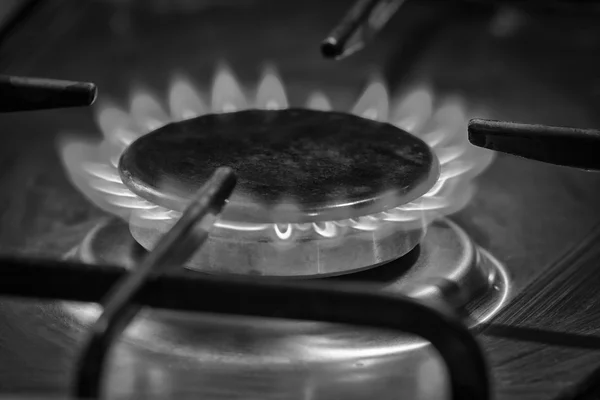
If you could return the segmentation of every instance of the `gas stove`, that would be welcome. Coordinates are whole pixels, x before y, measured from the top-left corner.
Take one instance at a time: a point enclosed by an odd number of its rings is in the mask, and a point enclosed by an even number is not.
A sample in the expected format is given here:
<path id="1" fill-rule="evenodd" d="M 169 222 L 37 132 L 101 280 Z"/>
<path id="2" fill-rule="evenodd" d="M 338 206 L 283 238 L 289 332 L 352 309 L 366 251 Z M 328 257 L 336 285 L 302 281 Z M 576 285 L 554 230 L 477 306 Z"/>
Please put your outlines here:
<path id="1" fill-rule="evenodd" d="M 68 1 L 36 6 L 4 42 L 4 71 L 95 81 L 101 92 L 93 108 L 3 115 L 8 136 L 3 200 L 6 206 L 0 242 L 6 258 L 2 322 L 0 389 L 6 394 L 54 396 L 65 394 L 77 382 L 79 395 L 96 396 L 84 383 L 101 384 L 104 396 L 112 397 L 291 398 L 447 398 L 467 388 L 478 394 L 474 370 L 488 371 L 495 398 L 581 398 L 594 380 L 596 351 L 595 294 L 599 185 L 597 174 L 525 160 L 472 146 L 466 133 L 469 118 L 484 117 L 561 125 L 593 126 L 594 78 L 589 50 L 600 45 L 600 33 L 582 15 L 561 19 L 551 14 L 529 15 L 510 5 L 454 4 L 444 14 L 433 3 L 407 4 L 394 23 L 362 51 L 338 62 L 320 59 L 318 43 L 344 11 L 343 4 L 282 6 L 268 1 L 187 8 L 184 14 L 169 9 L 99 2 L 88 6 Z M 134 296 L 133 277 L 172 262 L 177 267 L 148 288 L 136 287 L 146 307 L 128 324 L 122 324 L 123 336 L 100 335 L 125 309 L 118 296 Z M 194 206 L 216 190 L 216 168 L 229 166 L 238 180 L 221 212 L 193 231 Z M 106 362 L 88 337 L 100 337 L 105 351 L 118 339 Z M 554 61 L 552 73 L 535 68 L 558 52 L 570 55 Z M 48 43 L 32 54 L 23 52 L 33 35 Z M 203 244 L 188 258 L 184 232 Z M 549 20 L 565 29 L 560 39 L 543 27 Z M 246 35 L 257 42 L 251 50 L 240 38 Z M 579 74 L 568 72 L 573 65 L 586 65 Z M 269 21 L 261 26 L 248 22 L 260 17 Z M 38 23 L 51 17 L 52 30 Z M 105 295 L 113 284 L 114 303 Z M 111 23 L 100 27 L 96 14 Z M 95 60 L 78 55 L 92 50 Z"/>
<path id="2" fill-rule="evenodd" d="M 145 93 L 132 94 L 130 113 L 110 105 L 100 106 L 96 118 L 105 136 L 99 143 L 83 143 L 76 137 L 62 141 L 62 158 L 74 182 L 89 199 L 119 218 L 108 219 L 93 228 L 69 257 L 90 264 L 104 264 L 135 268 L 181 217 L 192 196 L 207 180 L 215 166 L 228 165 L 237 173 L 238 184 L 204 246 L 185 264 L 188 269 L 210 274 L 248 275 L 266 278 L 316 278 L 367 284 L 384 292 L 406 294 L 429 301 L 442 301 L 458 308 L 469 307 L 473 327 L 493 317 L 507 298 L 510 284 L 505 266 L 487 251 L 477 246 L 458 225 L 443 217 L 463 207 L 475 192 L 471 180 L 491 162 L 491 152 L 468 146 L 463 132 L 467 114 L 458 98 L 437 103 L 428 89 L 420 88 L 390 103 L 385 86 L 378 80 L 369 83 L 350 114 L 331 111 L 328 98 L 322 92 L 309 95 L 305 109 L 289 107 L 283 84 L 272 69 L 266 70 L 257 87 L 255 99 L 248 100 L 232 74 L 224 69 L 217 70 L 209 97 L 179 79 L 169 89 L 170 114 L 159 108 L 160 101 Z M 426 344 L 411 337 L 318 323 L 256 321 L 244 319 L 214 326 L 232 334 L 205 334 L 195 321 L 163 313 L 140 320 L 131 329 L 130 340 L 164 352 L 184 354 L 203 365 L 217 358 L 229 377 L 237 376 L 246 364 L 258 363 L 268 370 L 279 369 L 284 359 L 290 368 L 350 368 L 374 357 L 400 357 Z M 64 310 L 85 325 L 99 318 L 96 307 L 67 305 Z M 207 392 L 215 390 L 227 397 L 245 393 L 240 387 L 226 388 L 218 381 L 203 383 Z M 280 387 L 274 393 L 263 387 L 261 396 L 277 396 L 285 392 Z M 233 339 L 245 331 L 241 344 Z M 212 99 L 208 107 L 204 98 Z"/>

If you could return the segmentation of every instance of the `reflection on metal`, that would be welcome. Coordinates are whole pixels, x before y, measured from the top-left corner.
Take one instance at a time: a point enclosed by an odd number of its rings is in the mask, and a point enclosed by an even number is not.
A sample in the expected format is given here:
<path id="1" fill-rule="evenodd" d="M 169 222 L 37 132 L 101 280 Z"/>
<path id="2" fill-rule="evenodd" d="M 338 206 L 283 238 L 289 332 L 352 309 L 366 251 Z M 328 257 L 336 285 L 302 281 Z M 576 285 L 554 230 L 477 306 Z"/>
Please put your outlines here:
<path id="1" fill-rule="evenodd" d="M 322 362 L 349 362 L 372 357 L 398 357 L 407 351 L 421 348 L 424 343 L 410 337 L 370 330 L 351 328 L 329 324 L 276 320 L 260 321 L 246 318 L 202 317 L 154 311 L 135 322 L 127 332 L 129 340 L 160 351 L 207 362 L 217 359 L 227 362 L 247 364 L 273 362 L 293 359 L 300 364 Z M 508 299 L 509 282 L 505 267 L 486 251 L 474 245 L 464 231 L 448 220 L 440 220 L 433 223 L 419 246 L 400 260 L 359 273 L 334 278 L 330 280 L 364 284 L 385 292 L 409 294 L 429 302 L 442 302 L 461 308 L 466 306 L 476 325 L 494 316 Z M 129 234 L 127 225 L 117 219 L 104 222 L 93 231 L 71 257 L 89 264 L 116 265 L 133 268 L 145 252 Z M 95 318 L 93 306 L 66 304 L 65 309 L 86 325 Z M 234 337 L 243 331 L 247 342 L 236 344 Z M 244 347 L 245 354 L 235 347 L 239 345 Z"/>

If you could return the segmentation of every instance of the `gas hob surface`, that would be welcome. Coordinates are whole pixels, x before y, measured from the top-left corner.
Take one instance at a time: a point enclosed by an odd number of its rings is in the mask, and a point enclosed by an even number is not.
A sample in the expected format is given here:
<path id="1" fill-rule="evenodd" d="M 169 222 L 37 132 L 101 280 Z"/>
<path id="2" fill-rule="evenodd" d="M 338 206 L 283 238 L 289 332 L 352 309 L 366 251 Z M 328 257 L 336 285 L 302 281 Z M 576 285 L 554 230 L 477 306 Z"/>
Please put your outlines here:
<path id="1" fill-rule="evenodd" d="M 532 123 L 586 127 L 599 127 L 600 91 L 600 32 L 590 15 L 523 14 L 513 8 L 492 10 L 482 6 L 455 5 L 443 10 L 434 3 L 410 4 L 368 48 L 343 62 L 323 61 L 317 45 L 346 10 L 347 2 L 304 2 L 295 5 L 269 1 L 208 4 L 185 13 L 156 11 L 152 6 L 125 6 L 110 2 L 80 2 L 72 0 L 42 4 L 29 19 L 22 21 L 0 46 L 0 68 L 3 73 L 91 81 L 100 87 L 100 100 L 109 98 L 126 105 L 131 88 L 143 86 L 163 99 L 173 73 L 183 72 L 202 88 L 209 88 L 217 62 L 229 63 L 242 84 L 255 85 L 265 61 L 276 66 L 285 83 L 290 103 L 299 104 L 316 88 L 326 92 L 336 110 L 349 110 L 370 76 L 380 74 L 395 94 L 425 83 L 441 96 L 457 94 L 463 97 L 476 116 Z M 494 255 L 507 268 L 510 278 L 509 301 L 489 324 L 478 328 L 478 338 L 489 360 L 496 399 L 549 399 L 572 388 L 600 365 L 600 323 L 597 318 L 600 248 L 600 175 L 499 155 L 476 180 L 478 190 L 467 206 L 450 218 L 467 232 L 474 242 Z M 4 145 L 0 147 L 0 250 L 7 254 L 63 258 L 106 216 L 70 184 L 59 157 L 56 138 L 68 131 L 91 139 L 100 136 L 91 108 L 1 115 Z M 250 357 L 230 357 L 239 364 L 237 385 L 256 398 L 269 393 L 275 398 L 318 398 L 375 396 L 386 399 L 418 392 L 422 398 L 444 398 L 445 375 L 435 354 L 427 351 L 401 359 L 372 358 L 369 377 L 361 374 L 359 369 L 344 370 L 325 365 L 309 371 L 290 370 L 283 359 L 271 362 L 268 372 L 249 364 Z M 0 304 L 0 393 L 62 395 L 68 390 L 83 330 L 73 314 L 56 312 L 57 305 L 3 298 Z M 227 382 L 229 371 L 216 362 L 206 363 L 126 340 L 116 347 L 106 383 L 113 396 L 156 396 L 221 398 L 232 393 L 204 391 L 208 382 Z M 244 342 L 244 335 L 227 335 L 228 340 Z M 219 331 L 203 333 L 218 343 Z"/>

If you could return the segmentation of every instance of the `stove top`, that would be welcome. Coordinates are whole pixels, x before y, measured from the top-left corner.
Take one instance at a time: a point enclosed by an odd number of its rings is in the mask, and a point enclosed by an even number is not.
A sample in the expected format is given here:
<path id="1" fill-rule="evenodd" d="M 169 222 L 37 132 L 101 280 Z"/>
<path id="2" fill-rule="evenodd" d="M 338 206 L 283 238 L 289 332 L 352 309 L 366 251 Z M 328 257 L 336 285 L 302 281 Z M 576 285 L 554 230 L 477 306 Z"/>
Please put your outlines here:
<path id="1" fill-rule="evenodd" d="M 573 126 L 595 126 L 597 62 L 589 54 L 600 45 L 600 35 L 587 16 L 523 15 L 518 10 L 456 5 L 444 14 L 428 3 L 408 6 L 376 41 L 361 52 L 336 64 L 320 58 L 318 44 L 346 7 L 335 2 L 318 10 L 309 4 L 284 7 L 269 1 L 234 5 L 210 5 L 195 12 L 158 14 L 150 7 L 64 2 L 42 5 L 3 42 L 1 67 L 4 72 L 94 81 L 100 89 L 98 108 L 2 115 L 6 133 L 2 200 L 5 204 L 0 233 L 0 246 L 5 254 L 135 268 L 179 219 L 191 194 L 208 178 L 199 172 L 219 166 L 219 151 L 251 169 L 242 170 L 232 199 L 201 252 L 186 264 L 189 274 L 207 273 L 319 278 L 320 283 L 362 283 L 381 293 L 406 293 L 430 303 L 467 307 L 472 329 L 487 356 L 495 398 L 555 398 L 593 381 L 598 343 L 594 318 L 598 223 L 598 175 L 501 155 L 490 164 L 492 153 L 466 146 L 466 120 L 471 116 Z M 399 393 L 416 398 L 444 398 L 449 381 L 438 355 L 416 339 L 387 332 L 315 322 L 208 316 L 155 310 L 142 313 L 115 347 L 106 375 L 107 393 L 113 396 L 204 396 L 208 398 L 333 398 L 396 397 Z M 2 303 L 0 389 L 4 393 L 60 395 L 70 388 L 82 337 L 100 313 L 96 305 L 67 302 L 36 302 L 5 298 Z M 361 146 L 369 157 L 362 169 L 329 182 L 324 174 L 315 194 L 286 180 L 265 192 L 259 182 L 275 172 L 264 157 L 277 158 L 290 171 L 313 177 L 319 168 L 340 169 L 329 156 Z M 414 169 L 376 169 L 384 156 L 386 165 L 410 156 Z M 215 61 L 224 59 L 234 67 L 238 79 L 221 67 L 214 78 Z M 350 138 L 340 137 L 334 129 L 345 123 L 358 131 Z M 314 148 L 313 134 L 331 142 L 326 149 Z M 550 22 L 562 27 L 560 36 L 543 28 Z M 447 146 L 436 147 L 435 138 L 453 138 Z M 446 191 L 439 180 L 461 182 Z M 240 97 L 258 82 L 255 97 Z M 250 49 L 239 37 L 252 37 L 256 44 Z M 355 191 L 366 185 L 375 199 Z M 363 119 L 331 110 L 352 111 Z M 129 96 L 129 112 L 120 104 Z M 367 137 L 377 135 L 378 149 Z M 187 154 L 176 161 L 167 154 Z M 258 17 L 269 23 L 250 23 Z M 213 149 L 202 146 L 206 137 Z"/>

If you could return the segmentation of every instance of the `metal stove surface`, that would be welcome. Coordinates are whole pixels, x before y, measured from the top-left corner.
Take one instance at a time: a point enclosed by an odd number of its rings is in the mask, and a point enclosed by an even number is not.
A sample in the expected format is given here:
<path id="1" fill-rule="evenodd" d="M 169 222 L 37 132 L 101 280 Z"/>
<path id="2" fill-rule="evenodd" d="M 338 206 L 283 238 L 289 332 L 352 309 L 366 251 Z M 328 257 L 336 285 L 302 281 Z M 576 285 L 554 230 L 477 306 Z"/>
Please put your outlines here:
<path id="1" fill-rule="evenodd" d="M 460 92 L 491 117 L 557 125 L 598 126 L 599 97 L 598 86 L 600 31 L 589 16 L 518 16 L 509 27 L 485 9 L 473 8 L 468 15 L 460 6 L 448 13 L 425 1 L 409 7 L 372 46 L 355 57 L 336 64 L 320 59 L 317 45 L 346 8 L 346 2 L 303 2 L 297 5 L 266 1 L 209 7 L 184 16 L 169 14 L 160 16 L 141 8 L 121 13 L 102 1 L 90 4 L 72 0 L 45 4 L 0 46 L 0 67 L 3 72 L 95 81 L 104 95 L 123 98 L 131 85 L 143 81 L 159 92 L 173 70 L 184 70 L 200 82 L 208 82 L 215 60 L 225 59 L 235 65 L 241 80 L 254 80 L 264 60 L 275 62 L 286 79 L 290 100 L 303 98 L 317 84 L 332 95 L 336 108 L 346 110 L 369 72 L 382 66 L 389 82 L 403 86 L 425 80 L 441 91 Z M 507 264 L 512 280 L 512 302 L 479 335 L 493 371 L 496 399 L 551 398 L 575 386 L 599 365 L 600 327 L 597 317 L 600 247 L 600 175 L 546 165 L 501 155 L 479 179 L 479 192 L 468 207 L 452 218 L 478 243 Z M 68 183 L 55 150 L 55 134 L 63 129 L 96 132 L 89 109 L 0 116 L 3 128 L 0 183 L 0 248 L 4 253 L 60 257 L 77 244 L 102 216 Z M 50 322 L 46 309 L 37 303 L 3 299 L 0 317 L 0 390 L 4 393 L 63 394 L 67 390 L 81 334 L 68 319 Z M 204 366 L 123 343 L 117 347 L 109 378 L 110 393 L 124 396 L 191 396 L 201 393 Z M 252 389 L 257 399 L 264 383 L 277 395 L 279 387 L 297 387 L 296 398 L 314 398 L 314 393 L 334 398 L 351 392 L 356 396 L 378 394 L 370 387 L 337 385 L 331 382 L 360 382 L 360 376 L 312 371 L 296 375 L 294 380 L 263 381 L 258 370 L 249 369 L 240 384 Z M 434 356 L 423 354 L 411 362 L 413 376 L 397 365 L 381 364 L 379 390 L 390 398 L 387 384 L 393 381 L 398 395 L 443 393 L 444 378 Z M 403 38 L 427 36 L 430 44 L 422 49 Z M 422 28 L 407 34 L 417 24 Z"/>

